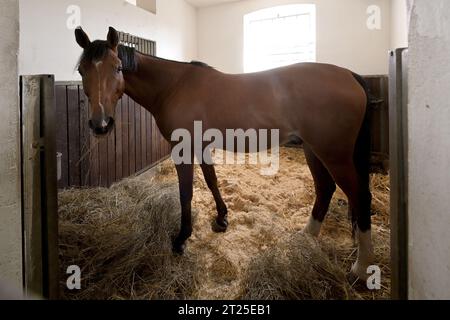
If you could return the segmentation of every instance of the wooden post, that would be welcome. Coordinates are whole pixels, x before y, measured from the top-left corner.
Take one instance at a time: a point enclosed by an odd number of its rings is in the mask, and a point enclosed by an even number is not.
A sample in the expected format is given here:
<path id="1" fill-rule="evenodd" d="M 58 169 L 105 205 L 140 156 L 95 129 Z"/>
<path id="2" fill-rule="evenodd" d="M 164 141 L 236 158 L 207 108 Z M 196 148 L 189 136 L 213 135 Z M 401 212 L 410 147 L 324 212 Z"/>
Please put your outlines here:
<path id="1" fill-rule="evenodd" d="M 57 122 L 56 115 L 55 92 L 55 83 L 54 76 L 47 75 L 41 77 L 41 112 L 42 116 L 41 121 L 41 130 L 43 142 L 43 147 L 41 150 L 41 167 L 43 170 L 41 177 L 41 187 L 43 191 L 42 198 L 42 238 L 43 260 L 43 296 L 52 300 L 58 299 L 59 287 L 58 239 L 58 205 L 57 200 L 58 194 L 57 189 L 56 126 Z"/>
<path id="2" fill-rule="evenodd" d="M 407 193 L 407 147 L 408 138 L 407 125 L 407 95 L 408 91 L 407 80 L 407 49 L 398 49 L 390 53 L 390 108 L 389 112 L 390 124 L 390 189 L 391 243 L 391 298 L 396 299 L 406 300 L 408 296 L 408 229 L 407 208 L 408 204 Z"/>
<path id="3" fill-rule="evenodd" d="M 21 81 L 22 140 L 22 163 L 23 191 L 22 198 L 24 231 L 24 286 L 26 295 L 37 295 L 55 300 L 58 296 L 58 227 L 57 204 L 57 175 L 56 152 L 56 119 L 54 76 L 22 76 Z"/>
<path id="4" fill-rule="evenodd" d="M 31 76 L 25 76 L 21 78 L 21 103 L 22 125 L 22 155 L 23 159 L 22 163 L 23 191 L 22 200 L 23 204 L 24 266 L 24 277 L 25 293 L 27 296 L 36 294 L 43 295 L 42 235 L 41 188 L 41 153 L 40 151 L 42 142 L 40 132 L 41 115 L 40 110 L 41 93 L 40 88 L 40 78 Z"/>

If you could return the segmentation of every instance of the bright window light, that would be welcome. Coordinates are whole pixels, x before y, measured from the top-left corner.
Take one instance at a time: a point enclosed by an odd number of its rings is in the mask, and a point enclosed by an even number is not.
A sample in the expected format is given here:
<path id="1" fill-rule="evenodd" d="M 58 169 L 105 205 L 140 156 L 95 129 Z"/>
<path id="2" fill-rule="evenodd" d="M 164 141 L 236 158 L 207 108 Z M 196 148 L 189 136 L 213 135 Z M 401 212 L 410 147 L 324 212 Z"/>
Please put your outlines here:
<path id="1" fill-rule="evenodd" d="M 248 14 L 244 16 L 244 72 L 256 72 L 301 62 L 316 62 L 316 7 L 312 4 L 296 4 L 294 5 L 284 5 L 261 10 Z"/>

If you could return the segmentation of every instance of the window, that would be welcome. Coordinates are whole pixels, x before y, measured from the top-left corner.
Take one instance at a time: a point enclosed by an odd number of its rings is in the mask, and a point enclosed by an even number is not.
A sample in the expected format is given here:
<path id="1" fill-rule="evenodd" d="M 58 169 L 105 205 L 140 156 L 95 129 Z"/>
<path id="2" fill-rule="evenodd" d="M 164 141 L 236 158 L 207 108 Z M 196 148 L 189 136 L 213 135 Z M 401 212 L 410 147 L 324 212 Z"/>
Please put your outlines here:
<path id="1" fill-rule="evenodd" d="M 244 72 L 255 72 L 283 66 L 300 62 L 316 62 L 316 9 L 315 5 L 307 4 L 299 4 L 297 5 L 287 5 L 274 7 L 257 11 L 244 16 Z"/>

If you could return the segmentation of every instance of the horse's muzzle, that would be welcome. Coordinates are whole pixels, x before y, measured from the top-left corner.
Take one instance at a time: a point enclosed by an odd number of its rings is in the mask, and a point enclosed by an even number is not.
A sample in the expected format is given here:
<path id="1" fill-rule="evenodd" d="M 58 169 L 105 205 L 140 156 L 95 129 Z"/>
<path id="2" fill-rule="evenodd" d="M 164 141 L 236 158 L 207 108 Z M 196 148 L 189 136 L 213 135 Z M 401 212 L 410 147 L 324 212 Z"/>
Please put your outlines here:
<path id="1" fill-rule="evenodd" d="M 114 127 L 114 120 L 111 116 L 107 118 L 100 121 L 90 120 L 89 121 L 89 126 L 93 131 L 96 136 L 102 136 L 106 135 L 111 132 Z"/>

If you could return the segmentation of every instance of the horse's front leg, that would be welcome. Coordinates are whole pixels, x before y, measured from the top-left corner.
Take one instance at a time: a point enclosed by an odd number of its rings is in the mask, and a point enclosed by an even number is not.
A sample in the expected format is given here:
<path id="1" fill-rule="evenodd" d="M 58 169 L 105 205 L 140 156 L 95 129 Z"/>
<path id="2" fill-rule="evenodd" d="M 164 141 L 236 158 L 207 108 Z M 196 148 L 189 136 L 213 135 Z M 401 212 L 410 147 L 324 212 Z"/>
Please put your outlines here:
<path id="1" fill-rule="evenodd" d="M 226 232 L 228 225 L 227 215 L 228 211 L 226 205 L 223 200 L 220 191 L 218 187 L 218 183 L 216 173 L 213 165 L 203 164 L 202 163 L 201 167 L 206 182 L 214 197 L 218 214 L 217 219 L 214 220 L 212 225 L 213 227 L 213 231 L 218 232 Z"/>
<path id="2" fill-rule="evenodd" d="M 177 175 L 178 173 L 179 186 L 181 209 L 181 225 L 180 232 L 173 244 L 173 248 L 174 252 L 179 254 L 183 254 L 185 247 L 185 243 L 187 239 L 192 235 L 192 231 L 191 205 L 193 194 L 193 164 L 182 164 L 176 165 Z"/>

